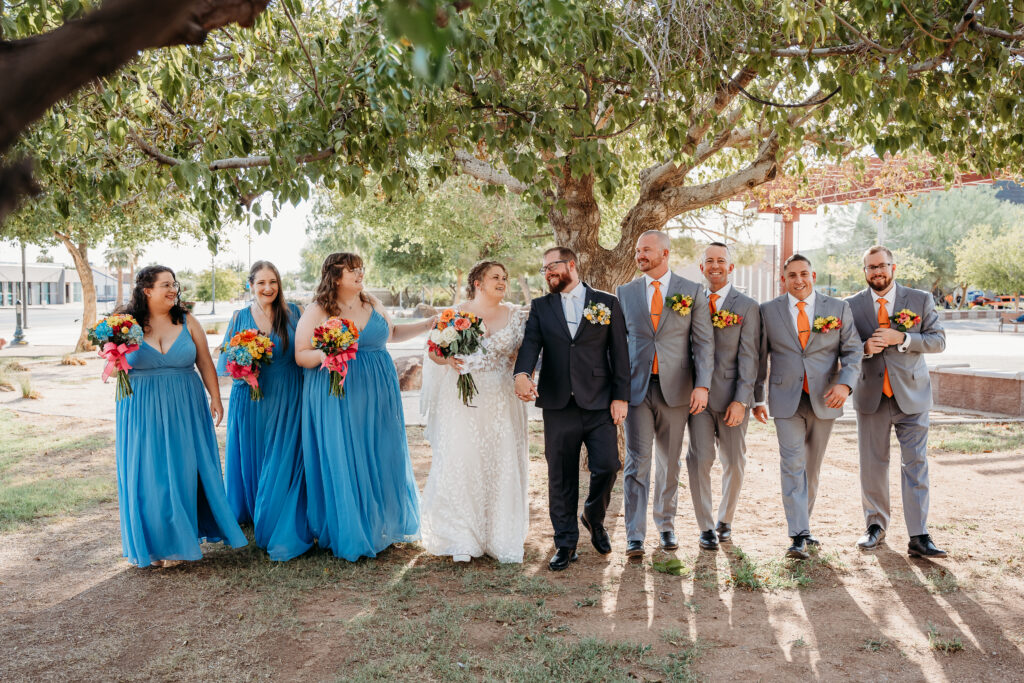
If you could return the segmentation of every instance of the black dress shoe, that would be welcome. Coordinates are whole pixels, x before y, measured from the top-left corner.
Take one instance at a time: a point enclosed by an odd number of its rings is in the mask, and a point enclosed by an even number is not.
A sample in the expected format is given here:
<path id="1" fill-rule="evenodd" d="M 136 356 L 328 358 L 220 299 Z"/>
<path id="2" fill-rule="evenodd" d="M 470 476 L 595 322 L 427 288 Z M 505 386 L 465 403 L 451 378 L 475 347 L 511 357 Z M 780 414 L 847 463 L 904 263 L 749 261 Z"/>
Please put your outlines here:
<path id="1" fill-rule="evenodd" d="M 627 558 L 641 557 L 645 554 L 643 541 L 628 541 L 627 545 L 626 554 Z"/>
<path id="2" fill-rule="evenodd" d="M 578 555 L 574 547 L 561 547 L 556 549 L 556 553 L 551 559 L 549 563 L 549 567 L 551 571 L 560 571 L 566 569 L 570 563 L 578 560 Z"/>
<path id="3" fill-rule="evenodd" d="M 673 550 L 678 549 L 678 541 L 674 531 L 665 531 L 660 533 L 660 545 L 663 550 Z"/>
<path id="4" fill-rule="evenodd" d="M 805 543 L 809 546 L 813 546 L 817 547 L 821 545 L 820 541 L 814 536 L 808 533 L 808 534 L 804 535 Z"/>
<path id="5" fill-rule="evenodd" d="M 718 551 L 718 543 L 717 536 L 714 530 L 709 530 L 702 532 L 699 538 L 699 546 L 703 549 L 711 551 Z"/>
<path id="6" fill-rule="evenodd" d="M 602 525 L 592 524 L 588 521 L 585 514 L 580 516 L 580 520 L 583 525 L 590 533 L 593 546 L 600 554 L 605 555 L 611 553 L 611 548 L 609 536 Z"/>
<path id="7" fill-rule="evenodd" d="M 919 557 L 940 558 L 948 556 L 946 551 L 940 549 L 935 546 L 928 534 L 911 536 L 908 546 L 908 554 L 912 557 Z"/>
<path id="8" fill-rule="evenodd" d="M 720 543 L 724 543 L 731 542 L 731 525 L 723 522 L 719 522 L 716 528 L 716 532 Z"/>
<path id="9" fill-rule="evenodd" d="M 792 537 L 792 543 L 786 552 L 786 557 L 804 560 L 808 559 L 810 556 L 807 550 L 807 536 L 803 535 Z"/>
<path id="10" fill-rule="evenodd" d="M 872 550 L 877 548 L 881 543 L 885 537 L 885 531 L 879 524 L 871 524 L 867 529 L 865 534 L 858 540 L 857 545 L 864 550 Z"/>

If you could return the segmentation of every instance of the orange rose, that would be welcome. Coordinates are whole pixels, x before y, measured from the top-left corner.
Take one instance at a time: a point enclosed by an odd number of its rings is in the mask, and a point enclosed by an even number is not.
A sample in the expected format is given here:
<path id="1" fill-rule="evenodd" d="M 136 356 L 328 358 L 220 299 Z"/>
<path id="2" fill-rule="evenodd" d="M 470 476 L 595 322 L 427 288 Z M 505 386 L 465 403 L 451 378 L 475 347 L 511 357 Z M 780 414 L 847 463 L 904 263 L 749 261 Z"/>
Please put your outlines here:
<path id="1" fill-rule="evenodd" d="M 445 309 L 440 316 L 440 321 L 446 323 L 452 320 L 456 315 L 454 309 Z"/>
<path id="2" fill-rule="evenodd" d="M 470 320 L 466 318 L 457 318 L 454 322 L 454 326 L 456 330 L 461 331 L 468 329 L 471 325 Z"/>

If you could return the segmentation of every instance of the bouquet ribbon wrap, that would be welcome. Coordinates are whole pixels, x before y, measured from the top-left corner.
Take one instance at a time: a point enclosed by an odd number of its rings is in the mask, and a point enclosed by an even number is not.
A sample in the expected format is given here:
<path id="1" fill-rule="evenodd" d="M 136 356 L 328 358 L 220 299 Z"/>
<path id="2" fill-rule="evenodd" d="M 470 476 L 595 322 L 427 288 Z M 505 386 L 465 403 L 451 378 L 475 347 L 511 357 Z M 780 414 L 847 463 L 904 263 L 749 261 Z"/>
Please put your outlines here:
<path id="1" fill-rule="evenodd" d="M 116 344 L 112 342 L 106 342 L 98 352 L 99 357 L 106 359 L 107 363 L 102 373 L 102 378 L 105 383 L 116 371 L 118 384 L 116 396 L 117 400 L 133 394 L 127 374 L 131 367 L 126 358 L 127 354 L 138 350 L 139 344 Z"/>
<path id="2" fill-rule="evenodd" d="M 354 358 L 358 349 L 358 342 L 354 342 L 349 347 L 342 351 L 331 355 L 326 355 L 321 365 L 321 368 L 327 368 L 330 372 L 330 390 L 332 395 L 340 397 L 344 396 L 344 381 L 347 374 L 348 366 L 349 361 Z"/>

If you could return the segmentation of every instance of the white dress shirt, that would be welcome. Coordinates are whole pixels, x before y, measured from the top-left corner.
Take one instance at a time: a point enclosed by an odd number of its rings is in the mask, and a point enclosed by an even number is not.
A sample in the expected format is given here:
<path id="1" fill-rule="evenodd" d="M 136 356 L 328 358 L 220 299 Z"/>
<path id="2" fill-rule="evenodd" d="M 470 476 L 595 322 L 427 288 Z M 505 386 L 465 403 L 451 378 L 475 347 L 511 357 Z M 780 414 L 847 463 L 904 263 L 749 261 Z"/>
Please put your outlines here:
<path id="1" fill-rule="evenodd" d="M 585 302 L 585 288 L 582 282 L 578 282 L 573 289 L 561 292 L 561 300 L 563 308 L 563 312 L 569 329 L 570 335 L 574 337 L 581 320 Z"/>
<path id="2" fill-rule="evenodd" d="M 803 301 L 806 305 L 803 312 L 806 314 L 809 326 L 809 330 L 813 331 L 814 311 L 816 293 L 812 290 L 811 294 Z M 789 308 L 793 324 L 798 336 L 800 331 L 799 325 L 797 321 L 800 310 L 797 305 L 801 301 L 791 294 L 787 294 L 789 302 Z"/>
<path id="3" fill-rule="evenodd" d="M 665 273 L 660 278 L 653 278 L 645 273 L 644 277 L 646 284 L 646 299 L 648 307 L 648 312 L 652 311 L 651 306 L 655 289 L 652 283 L 658 280 L 663 304 L 666 297 L 666 293 L 671 279 L 671 271 L 667 269 Z"/>
<path id="4" fill-rule="evenodd" d="M 879 299 L 886 298 L 886 307 L 887 313 L 890 318 L 895 314 L 894 308 L 895 290 L 895 282 L 890 287 L 888 291 L 881 294 L 877 293 L 873 288 L 869 288 L 872 299 L 875 316 L 876 321 L 877 319 L 880 306 Z M 897 350 L 902 353 L 906 351 L 910 341 L 910 337 L 908 333 L 904 333 L 905 337 L 902 343 L 896 346 Z M 865 354 L 866 358 L 873 356 L 875 354 Z"/>
<path id="5" fill-rule="evenodd" d="M 728 281 L 722 288 L 717 291 L 713 292 L 709 289 L 707 290 L 709 303 L 710 305 L 710 297 L 713 293 L 718 296 L 715 305 L 716 311 L 721 310 L 721 305 L 727 297 L 731 290 L 732 285 Z"/>

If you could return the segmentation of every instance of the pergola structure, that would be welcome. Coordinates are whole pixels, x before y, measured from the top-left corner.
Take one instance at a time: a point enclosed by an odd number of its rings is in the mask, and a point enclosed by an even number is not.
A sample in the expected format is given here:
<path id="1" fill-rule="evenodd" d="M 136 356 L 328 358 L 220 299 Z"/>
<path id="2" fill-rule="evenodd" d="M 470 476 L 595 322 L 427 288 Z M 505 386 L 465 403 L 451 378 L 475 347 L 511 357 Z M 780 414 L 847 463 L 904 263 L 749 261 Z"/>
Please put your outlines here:
<path id="1" fill-rule="evenodd" d="M 937 190 L 974 185 L 991 184 L 1002 178 L 974 173 L 956 173 L 951 183 L 935 178 L 932 172 L 934 165 L 926 159 L 888 158 L 884 160 L 872 157 L 842 164 L 816 167 L 799 176 L 781 176 L 751 191 L 749 207 L 759 212 L 780 215 L 782 224 L 779 266 L 792 254 L 795 223 L 801 214 L 816 214 L 819 206 L 881 201 L 904 201 L 910 196 Z"/>

